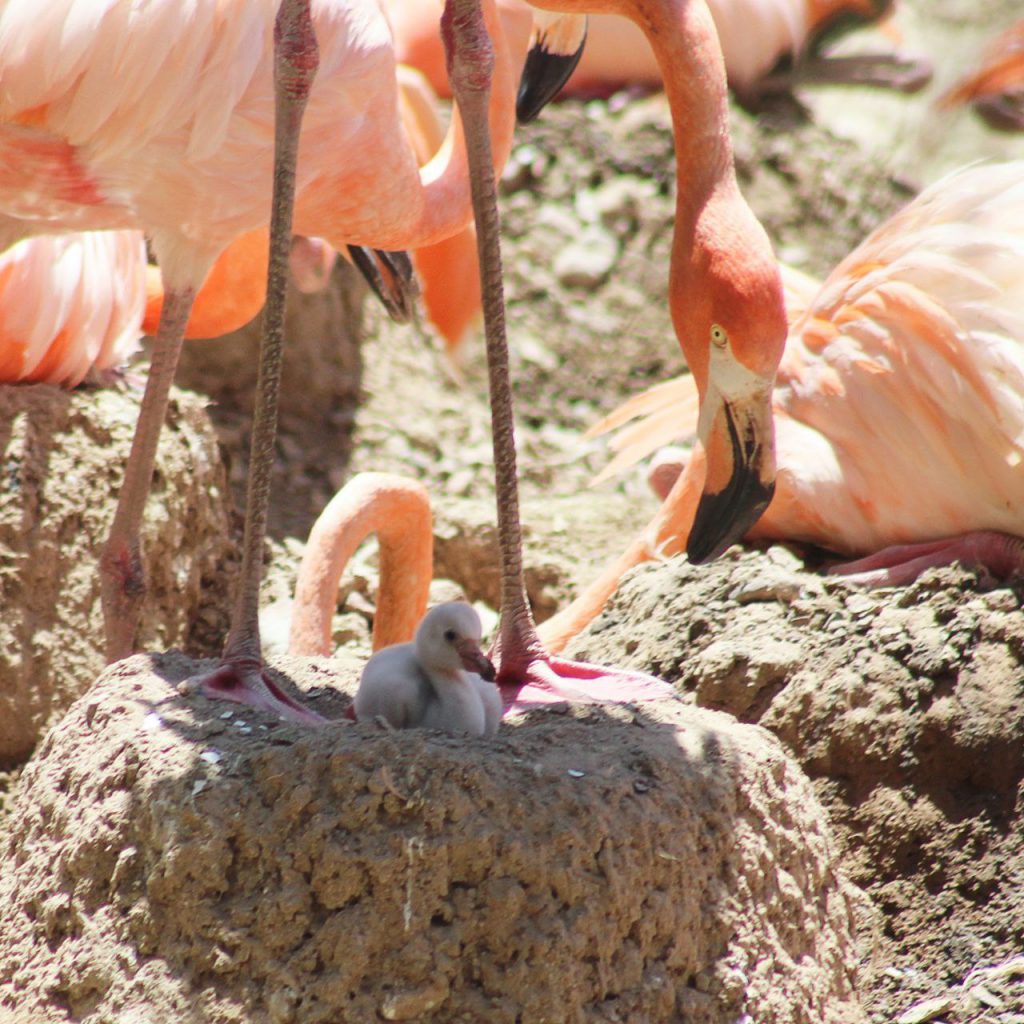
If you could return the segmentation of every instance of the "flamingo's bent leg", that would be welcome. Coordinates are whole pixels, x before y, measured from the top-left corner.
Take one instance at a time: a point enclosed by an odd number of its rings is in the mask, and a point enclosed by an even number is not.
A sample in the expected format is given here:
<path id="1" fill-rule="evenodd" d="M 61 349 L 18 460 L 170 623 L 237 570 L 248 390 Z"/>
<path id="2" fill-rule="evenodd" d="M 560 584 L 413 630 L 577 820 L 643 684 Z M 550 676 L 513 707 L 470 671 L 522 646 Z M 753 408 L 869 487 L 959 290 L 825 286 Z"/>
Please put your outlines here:
<path id="1" fill-rule="evenodd" d="M 912 583 L 925 569 L 949 565 L 955 562 L 968 566 L 984 568 L 1000 579 L 1024 572 L 1024 538 L 995 531 L 975 531 L 962 536 L 918 544 L 892 546 L 864 558 L 831 567 L 830 572 L 856 583 L 870 587 L 899 586 Z"/>

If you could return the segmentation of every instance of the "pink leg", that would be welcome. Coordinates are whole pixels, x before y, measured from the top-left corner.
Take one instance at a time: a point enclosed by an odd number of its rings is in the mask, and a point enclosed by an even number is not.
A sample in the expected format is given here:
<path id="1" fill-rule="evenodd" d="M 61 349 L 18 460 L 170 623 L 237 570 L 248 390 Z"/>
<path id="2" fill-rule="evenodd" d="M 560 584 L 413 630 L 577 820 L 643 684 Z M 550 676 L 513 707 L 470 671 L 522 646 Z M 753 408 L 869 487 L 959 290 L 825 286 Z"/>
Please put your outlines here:
<path id="1" fill-rule="evenodd" d="M 100 560 L 101 600 L 104 618 L 106 655 L 108 662 L 120 660 L 132 653 L 145 590 L 145 583 L 140 550 L 140 532 L 152 478 L 157 448 L 186 326 L 194 299 L 193 290 L 183 289 L 166 293 L 138 420 L 112 525 Z"/>
<path id="2" fill-rule="evenodd" d="M 449 77 L 465 126 L 480 265 L 491 404 L 502 584 L 501 622 L 492 658 L 498 666 L 498 680 L 508 707 L 562 700 L 596 702 L 652 699 L 673 693 L 670 685 L 643 673 L 601 668 L 551 657 L 539 640 L 526 595 L 523 572 L 512 401 L 506 337 L 499 222 L 487 115 L 493 54 L 478 0 L 446 0 L 442 29 L 447 55 Z"/>
<path id="3" fill-rule="evenodd" d="M 260 708 L 301 724 L 320 725 L 325 719 L 287 696 L 271 680 L 263 665 L 258 623 L 258 605 L 277 420 L 277 404 L 281 370 L 285 297 L 291 242 L 291 228 L 299 134 L 303 112 L 318 64 L 317 44 L 310 14 L 310 0 L 282 0 L 275 25 L 275 158 L 268 282 L 252 438 L 242 565 L 230 631 L 220 666 L 211 673 L 191 678 L 186 685 L 213 698 L 230 700 Z"/>
<path id="4" fill-rule="evenodd" d="M 892 546 L 865 558 L 834 566 L 829 570 L 832 574 L 841 575 L 854 582 L 871 587 L 899 586 L 911 583 L 926 569 L 959 562 L 967 566 L 982 566 L 998 577 L 1004 578 L 1016 573 L 1024 572 L 1024 538 L 994 531 L 976 531 L 962 536 L 924 543 Z"/>

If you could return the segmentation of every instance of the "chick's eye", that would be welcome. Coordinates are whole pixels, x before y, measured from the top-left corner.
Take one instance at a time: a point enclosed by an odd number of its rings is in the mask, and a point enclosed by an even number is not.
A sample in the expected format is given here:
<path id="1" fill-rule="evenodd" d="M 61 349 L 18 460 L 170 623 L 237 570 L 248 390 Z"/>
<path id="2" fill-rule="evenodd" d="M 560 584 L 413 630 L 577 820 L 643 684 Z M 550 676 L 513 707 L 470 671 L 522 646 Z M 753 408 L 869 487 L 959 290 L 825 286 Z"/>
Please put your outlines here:
<path id="1" fill-rule="evenodd" d="M 721 348 L 724 348 L 728 341 L 728 337 L 726 331 L 720 326 L 715 324 L 711 326 L 710 336 L 712 343 Z"/>
<path id="2" fill-rule="evenodd" d="M 457 640 L 457 635 L 455 631 L 451 629 L 447 629 L 444 634 L 444 638 L 448 643 L 453 643 Z"/>

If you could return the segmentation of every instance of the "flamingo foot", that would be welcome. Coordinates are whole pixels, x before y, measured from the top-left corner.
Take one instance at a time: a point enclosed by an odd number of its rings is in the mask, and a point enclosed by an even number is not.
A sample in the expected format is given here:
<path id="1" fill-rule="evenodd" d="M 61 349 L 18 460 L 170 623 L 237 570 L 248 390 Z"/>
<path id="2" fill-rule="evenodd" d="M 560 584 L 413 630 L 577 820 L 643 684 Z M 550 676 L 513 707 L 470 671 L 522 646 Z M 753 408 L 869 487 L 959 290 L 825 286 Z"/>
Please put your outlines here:
<path id="1" fill-rule="evenodd" d="M 829 573 L 843 576 L 852 582 L 873 588 L 906 585 L 912 582 L 925 570 L 958 562 L 966 566 L 985 568 L 999 579 L 1024 572 L 1024 538 L 994 531 L 976 531 L 960 536 L 926 543 L 892 546 L 864 558 L 830 567 Z"/>
<path id="2" fill-rule="evenodd" d="M 517 671 L 508 673 L 499 669 L 498 680 L 505 714 L 515 710 L 557 703 L 612 704 L 626 704 L 663 699 L 674 695 L 674 688 L 664 681 L 641 671 L 617 669 L 561 658 L 542 651 L 531 655 Z"/>
<path id="3" fill-rule="evenodd" d="M 283 719 L 297 724 L 315 727 L 323 726 L 327 720 L 285 693 L 272 679 L 263 665 L 246 660 L 240 661 L 225 660 L 216 668 L 209 672 L 190 677 L 181 684 L 183 691 L 190 693 L 200 693 L 212 699 L 231 701 L 272 713 Z"/>

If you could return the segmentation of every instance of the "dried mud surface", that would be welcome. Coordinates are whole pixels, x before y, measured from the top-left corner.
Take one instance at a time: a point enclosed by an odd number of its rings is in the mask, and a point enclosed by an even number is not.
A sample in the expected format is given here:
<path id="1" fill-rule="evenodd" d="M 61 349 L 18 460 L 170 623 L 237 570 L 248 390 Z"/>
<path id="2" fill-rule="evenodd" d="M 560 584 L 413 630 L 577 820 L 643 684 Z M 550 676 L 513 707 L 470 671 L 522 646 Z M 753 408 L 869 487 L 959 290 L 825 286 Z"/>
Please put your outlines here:
<path id="1" fill-rule="evenodd" d="M 130 447 L 140 399 L 139 385 L 123 382 L 115 386 L 66 392 L 48 386 L 0 387 L 0 452 L 4 453 L 0 494 L 0 724 L 0 769 L 19 764 L 103 667 L 103 621 L 99 601 L 99 557 L 112 520 L 121 478 L 120 468 Z M 173 398 L 158 450 L 153 491 L 143 528 L 148 591 L 142 608 L 140 643 L 162 648 L 184 643 L 199 617 L 204 588 L 212 578 L 228 574 L 234 549 L 231 502 L 218 444 L 204 411 L 205 400 L 180 391 Z"/>
<path id="2" fill-rule="evenodd" d="M 494 741 L 471 741 L 341 722 L 315 732 L 176 692 L 172 685 L 197 670 L 194 661 L 168 655 L 135 657 L 111 668 L 48 737 L 21 778 L 24 799 L 9 819 L 0 884 L 0 1011 L 19 1021 L 159 1019 L 179 1022 L 494 1021 L 758 1020 L 771 1024 L 845 1024 L 862 1019 L 853 991 L 857 892 L 840 876 L 829 826 L 804 777 L 768 732 L 670 700 L 648 709 L 533 714 L 508 723 Z M 317 709 L 338 701 L 331 685 L 351 690 L 357 667 L 297 659 L 278 663 L 280 682 L 313 692 Z"/>
<path id="3" fill-rule="evenodd" d="M 676 682 L 684 700 L 771 730 L 812 781 L 810 790 L 787 766 L 786 787 L 827 809 L 846 873 L 871 900 L 857 919 L 858 991 L 870 1021 L 1024 1022 L 1024 796 L 1024 621 L 1019 580 L 1004 585 L 957 569 L 934 572 L 910 587 L 867 594 L 821 575 L 822 553 L 778 547 L 736 553 L 699 571 L 680 562 L 639 568 L 574 650 L 591 658 L 644 667 Z M 292 930 L 332 889 L 319 864 L 329 823 L 352 813 L 353 793 L 374 822 L 370 867 L 388 904 L 392 936 L 404 935 L 405 881 L 412 824 L 437 825 L 396 778 L 476 816 L 525 791 L 515 756 L 563 774 L 582 756 L 608 752 L 586 777 L 627 796 L 636 771 L 622 721 L 595 714 L 537 715 L 497 740 L 493 780 L 484 746 L 423 737 L 382 737 L 363 727 L 327 738 L 298 738 L 279 727 L 236 736 L 234 721 L 180 717 L 189 730 L 143 733 L 108 679 L 99 704 L 120 748 L 87 780 L 66 755 L 74 737 L 89 743 L 89 696 L 48 739 L 45 753 L 12 785 L 24 800 L 4 822 L 24 908 L 38 901 L 36 926 L 69 940 L 75 970 L 30 942 L 34 979 L 57 993 L 48 1010 L 89 1007 L 107 978 L 124 1006 L 145 990 L 169 1015 L 190 1004 L 228 1019 L 257 1019 L 236 998 L 242 948 L 282 994 L 262 1008 L 269 1020 L 289 1020 L 304 979 L 284 973 L 287 941 L 351 979 L 369 974 Z M 638 475 L 585 490 L 606 456 L 578 433 L 626 397 L 683 369 L 665 305 L 674 185 L 665 103 L 655 98 L 560 105 L 519 138 L 502 187 L 509 314 L 531 600 L 541 618 L 562 603 L 646 522 L 655 506 Z M 427 331 L 389 325 L 341 272 L 304 334 L 330 339 L 325 372 L 319 346 L 305 346 L 293 379 L 339 387 L 304 418 L 301 398 L 283 424 L 266 596 L 284 614 L 304 536 L 319 507 L 354 470 L 385 469 L 416 475 L 436 494 L 438 570 L 484 606 L 495 602 L 489 425 L 481 351 L 469 352 L 456 384 Z M 940 122 L 926 108 L 981 39 L 1016 13 L 1012 2 L 910 4 L 911 41 L 948 48 L 932 93 L 913 99 L 836 91 L 803 96 L 817 123 L 801 122 L 788 107 L 755 117 L 734 109 L 732 125 L 741 185 L 784 259 L 819 276 L 936 173 L 983 154 L 1024 155 L 1024 143 L 984 132 L 966 114 Z M 152 906 L 133 923 L 125 902 L 151 884 L 138 858 L 164 856 L 152 794 L 174 809 L 173 834 L 204 867 L 200 926 L 218 940 L 177 965 L 140 956 L 125 936 L 153 936 Z M 446 882 L 426 889 L 444 934 L 475 935 L 472 914 L 519 913 L 515 885 L 491 893 L 471 855 L 467 890 L 436 851 L 432 866 Z M 220 371 L 214 410 L 238 497 L 247 427 L 246 348 Z M 356 561 L 335 626 L 346 657 L 366 656 L 376 582 L 372 552 Z M 551 813 L 569 859 L 622 832 L 613 818 L 579 816 L 578 792 L 559 776 L 566 803 Z M 460 992 L 453 945 L 412 946 L 409 960 L 448 985 L 394 989 L 414 1018 L 432 1000 Z M 231 567 L 207 580 L 186 648 L 196 656 L 216 653 Z M 187 808 L 191 786 L 207 780 L 194 801 L 244 800 L 245 823 L 226 824 L 232 855 Z M 593 993 L 598 960 L 564 958 L 567 931 L 558 927 L 535 940 L 580 993 Z M 55 841 L 84 858 L 60 866 L 83 887 L 75 897 L 52 883 Z M 82 947 L 88 922 L 115 936 L 90 975 Z M 649 1006 L 618 1018 L 588 995 L 579 1019 L 672 1020 Z M 672 868 L 644 858 L 616 864 L 661 887 Z M 295 776 L 304 794 L 272 816 L 277 774 Z M 170 761 L 164 776 L 138 755 L 164 736 Z M 637 908 L 634 892 L 623 892 L 605 912 L 620 923 Z M 197 761 L 201 746 L 220 743 L 233 751 L 225 764 Z M 684 771 L 656 822 L 677 811 L 690 777 Z M 217 887 L 240 879 L 250 902 L 231 903 Z M 257 878 L 274 880 L 273 907 L 259 904 Z M 667 905 L 652 914 L 652 931 L 678 919 Z M 252 937 L 270 921 L 284 930 L 259 946 Z M 283 829 L 273 849 L 252 822 Z M 547 1005 L 525 1019 L 574 1019 Z M 675 787 L 675 763 L 661 760 L 658 777 Z M 122 845 L 123 863 L 103 844 L 113 835 Z M 180 979 L 201 975 L 205 988 L 193 992 Z M 405 774 L 380 776 L 383 757 Z M 549 886 L 566 878 L 551 861 Z M 471 970 L 492 970 L 481 952 Z M 176 880 L 187 869 L 168 855 Z M 84 796 L 72 805 L 61 785 Z"/>

